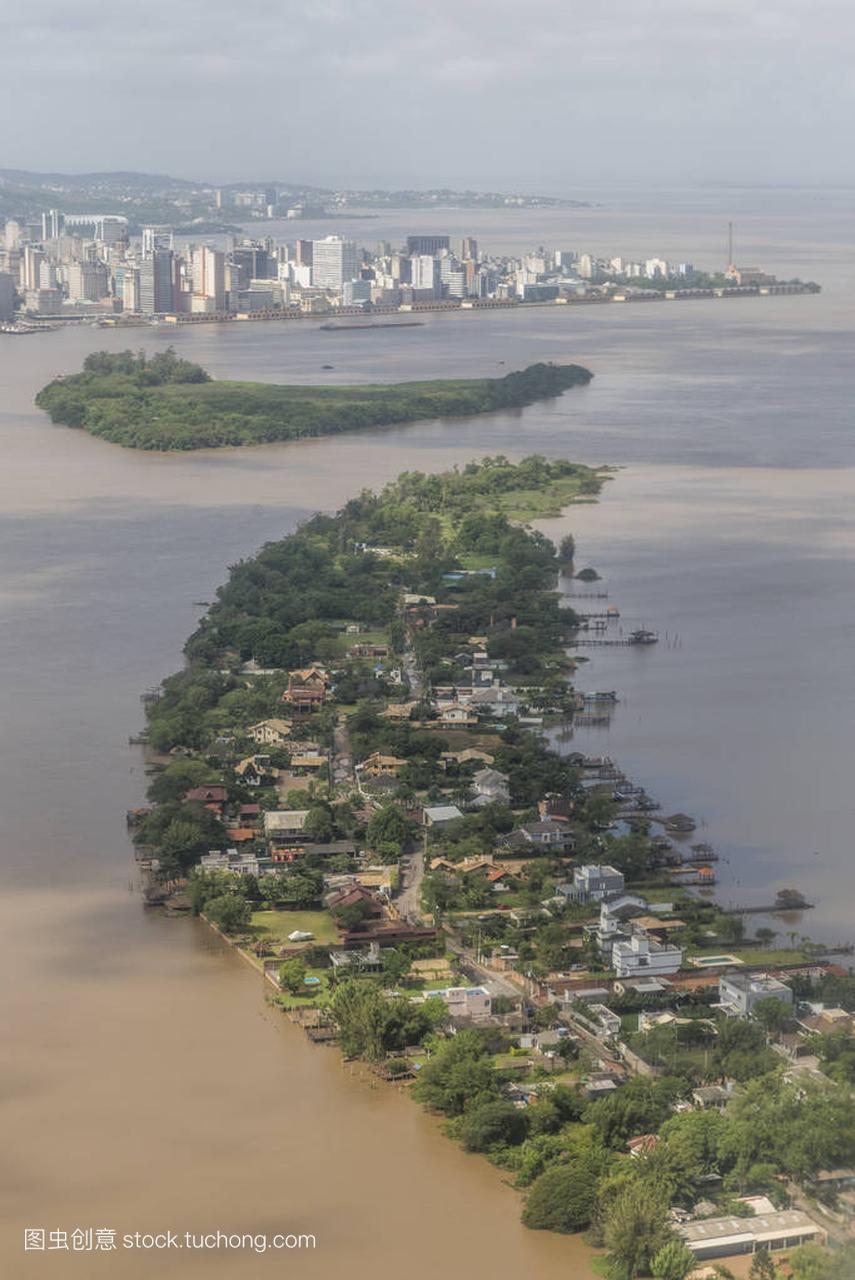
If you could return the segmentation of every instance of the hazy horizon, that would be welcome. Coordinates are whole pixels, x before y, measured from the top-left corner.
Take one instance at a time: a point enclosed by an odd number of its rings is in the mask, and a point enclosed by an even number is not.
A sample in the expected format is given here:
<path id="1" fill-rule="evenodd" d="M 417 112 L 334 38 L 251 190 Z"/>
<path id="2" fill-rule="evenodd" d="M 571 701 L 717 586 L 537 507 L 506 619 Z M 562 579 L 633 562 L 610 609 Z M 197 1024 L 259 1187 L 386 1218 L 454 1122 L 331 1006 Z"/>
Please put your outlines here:
<path id="1" fill-rule="evenodd" d="M 828 122 L 850 118 L 855 96 L 850 67 L 854 19 L 844 0 L 819 0 L 809 11 L 796 0 L 579 0 L 570 8 L 554 0 L 533 0 L 524 7 L 506 0 L 439 1 L 415 13 L 385 0 L 323 0 L 308 10 L 290 0 L 245 0 L 237 20 L 223 0 L 151 0 L 145 9 L 118 1 L 108 15 L 92 0 L 45 0 L 35 9 L 19 0 L 0 0 L 7 17 L 0 55 L 0 110 L 8 122 L 1 167 L 60 173 L 131 171 L 226 183 L 264 179 L 343 187 L 512 189 L 585 199 L 587 190 L 608 183 L 846 186 L 855 181 L 855 165 Z"/>

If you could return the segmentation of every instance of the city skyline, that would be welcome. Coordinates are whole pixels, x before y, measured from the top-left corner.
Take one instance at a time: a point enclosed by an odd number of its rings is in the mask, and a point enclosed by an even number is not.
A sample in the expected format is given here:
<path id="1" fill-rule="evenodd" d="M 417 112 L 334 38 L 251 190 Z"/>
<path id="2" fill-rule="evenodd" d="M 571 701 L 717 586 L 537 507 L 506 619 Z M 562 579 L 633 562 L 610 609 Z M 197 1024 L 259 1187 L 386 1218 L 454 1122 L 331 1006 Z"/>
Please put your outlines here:
<path id="1" fill-rule="evenodd" d="M 197 169 L 223 183 L 280 174 L 323 185 L 510 187 L 585 198 L 587 188 L 610 179 L 675 181 L 845 183 L 855 176 L 828 123 L 851 113 L 855 91 L 848 69 L 853 20 L 840 0 L 819 0 L 808 22 L 797 0 L 719 0 L 714 6 L 698 0 L 614 0 L 607 7 L 536 0 L 524 8 L 500 0 L 403 13 L 387 0 L 328 1 L 311 9 L 259 0 L 243 5 L 239 27 L 220 0 L 175 6 L 152 0 L 142 24 L 138 8 L 120 4 L 107 24 L 92 0 L 72 7 L 48 0 L 34 12 L 16 3 L 0 51 L 0 109 L 5 118 L 26 121 L 27 129 L 6 135 L 5 165 L 65 172 L 125 169 L 184 173 L 189 146 Z"/>

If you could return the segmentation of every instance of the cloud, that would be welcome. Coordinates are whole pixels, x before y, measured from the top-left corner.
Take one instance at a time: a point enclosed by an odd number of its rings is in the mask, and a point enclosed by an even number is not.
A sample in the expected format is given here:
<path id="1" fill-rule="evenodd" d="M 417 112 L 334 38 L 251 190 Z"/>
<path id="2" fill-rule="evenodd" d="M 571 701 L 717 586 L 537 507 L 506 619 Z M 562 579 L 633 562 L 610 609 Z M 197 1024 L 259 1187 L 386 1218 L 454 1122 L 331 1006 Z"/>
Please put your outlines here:
<path id="1" fill-rule="evenodd" d="M 763 180 L 851 180 L 853 160 L 836 132 L 852 113 L 855 85 L 850 69 L 855 18 L 846 0 L 816 0 L 809 10 L 802 0 L 526 0 L 432 0 L 429 5 L 382 0 L 243 0 L 237 10 L 230 0 L 115 0 L 106 10 L 101 0 L 40 0 L 39 5 L 10 0 L 0 51 L 0 110 L 6 165 L 58 169 L 149 168 L 224 180 L 265 175 L 329 182 L 382 181 L 523 186 L 550 173 L 553 189 L 606 177 Z"/>

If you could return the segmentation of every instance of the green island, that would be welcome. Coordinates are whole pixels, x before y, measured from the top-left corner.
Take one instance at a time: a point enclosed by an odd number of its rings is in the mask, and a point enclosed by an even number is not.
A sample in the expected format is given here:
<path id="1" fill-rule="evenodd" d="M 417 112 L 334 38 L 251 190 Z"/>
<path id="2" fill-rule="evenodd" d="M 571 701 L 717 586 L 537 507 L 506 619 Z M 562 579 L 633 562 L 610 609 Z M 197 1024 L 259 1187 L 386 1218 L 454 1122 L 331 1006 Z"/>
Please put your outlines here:
<path id="1" fill-rule="evenodd" d="M 80 374 L 56 378 L 38 393 L 35 403 L 47 412 L 53 422 L 84 429 L 91 434 L 123 446 L 147 450 L 174 451 L 259 444 L 335 434 L 444 416 L 462 417 L 523 407 L 542 399 L 556 397 L 572 386 L 588 384 L 593 375 L 582 366 L 540 363 L 497 379 L 449 379 L 393 384 L 349 386 L 299 386 L 212 379 L 201 366 L 182 359 L 171 349 L 149 358 L 143 353 L 90 353 Z"/>
<path id="2" fill-rule="evenodd" d="M 151 907 L 203 916 L 266 979 L 271 1001 L 318 1043 L 328 1042 L 441 1117 L 451 1139 L 497 1165 L 522 1195 L 522 1221 L 530 1228 L 588 1235 L 594 1268 L 609 1280 L 683 1280 L 691 1274 L 759 1280 L 848 1280 L 855 1265 L 849 1225 L 855 1177 L 855 978 L 803 934 L 747 927 L 745 914 L 692 891 L 715 857 L 708 845 L 686 846 L 691 819 L 661 816 L 605 759 L 554 751 L 544 729 L 582 712 L 571 645 L 583 622 L 556 588 L 572 574 L 573 539 L 556 546 L 523 523 L 534 514 L 595 496 L 608 473 L 564 461 L 497 457 L 439 475 L 405 473 L 378 493 L 364 492 L 237 565 L 186 645 L 186 665 L 147 698 L 148 805 L 127 815 Z M 798 906 L 796 891 L 784 892 L 780 908 Z"/>

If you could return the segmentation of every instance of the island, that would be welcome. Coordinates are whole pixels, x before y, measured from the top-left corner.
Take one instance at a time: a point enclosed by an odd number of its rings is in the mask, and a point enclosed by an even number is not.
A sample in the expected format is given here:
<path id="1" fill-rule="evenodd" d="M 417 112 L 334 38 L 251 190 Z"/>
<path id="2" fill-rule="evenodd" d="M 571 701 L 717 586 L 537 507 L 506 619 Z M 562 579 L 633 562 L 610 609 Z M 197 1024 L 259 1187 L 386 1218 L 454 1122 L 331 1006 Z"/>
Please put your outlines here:
<path id="1" fill-rule="evenodd" d="M 727 1277 L 733 1254 L 752 1254 L 750 1279 L 843 1280 L 854 1272 L 846 1209 L 855 1183 L 855 980 L 803 935 L 745 926 L 752 909 L 710 898 L 716 855 L 687 814 L 661 815 L 657 803 L 607 758 L 554 749 L 546 730 L 607 711 L 619 695 L 585 691 L 584 643 L 633 643 L 609 619 L 620 614 L 574 589 L 572 540 L 556 546 L 527 523 L 534 515 L 596 497 L 608 472 L 535 455 L 515 465 L 498 456 L 435 476 L 408 471 L 378 493 L 362 491 L 334 515 L 320 514 L 234 568 L 185 646 L 186 666 L 146 696 L 149 805 L 128 815 L 149 908 L 199 916 L 262 975 L 271 1000 L 318 1045 L 329 1043 L 392 1087 L 408 1089 L 464 1149 L 489 1159 L 522 1194 L 522 1220 L 530 1229 L 586 1233 L 608 1280 L 682 1280 L 692 1272 Z M 793 889 L 767 911 L 806 907 Z"/>
<path id="2" fill-rule="evenodd" d="M 152 357 L 131 352 L 89 354 L 80 373 L 55 379 L 38 393 L 35 403 L 47 412 L 53 422 L 84 429 L 91 434 L 120 445 L 143 450 L 174 451 L 248 445 L 322 436 L 443 416 L 463 417 L 524 407 L 542 399 L 556 397 L 569 388 L 589 383 L 593 374 L 577 364 L 538 363 L 496 379 L 448 379 L 376 385 L 340 386 L 281 385 L 213 379 L 200 365 L 179 358 L 171 348 Z"/>

